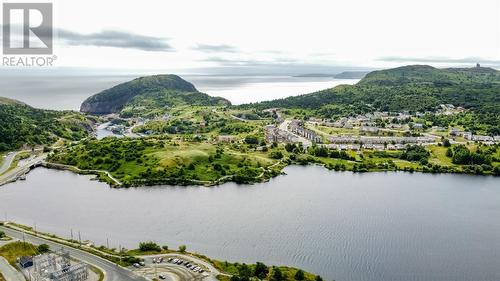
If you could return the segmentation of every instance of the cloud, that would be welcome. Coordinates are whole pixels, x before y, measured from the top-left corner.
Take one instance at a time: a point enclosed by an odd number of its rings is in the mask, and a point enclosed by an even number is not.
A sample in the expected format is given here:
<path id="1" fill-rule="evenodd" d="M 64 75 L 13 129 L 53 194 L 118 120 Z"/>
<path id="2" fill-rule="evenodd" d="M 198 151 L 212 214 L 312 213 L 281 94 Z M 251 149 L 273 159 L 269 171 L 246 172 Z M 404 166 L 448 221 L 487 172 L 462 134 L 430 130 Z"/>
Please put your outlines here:
<path id="1" fill-rule="evenodd" d="M 213 57 L 208 57 L 202 61 L 208 62 L 212 62 L 216 63 L 221 66 L 256 66 L 277 65 L 295 63 L 299 62 L 294 58 L 279 57 L 272 60 L 268 60 L 264 61 L 265 60 L 245 59 L 228 59 L 220 57 L 215 56 Z"/>
<path id="2" fill-rule="evenodd" d="M 208 53 L 234 53 L 238 51 L 236 47 L 228 45 L 223 44 L 217 45 L 203 44 L 199 44 L 191 49 L 195 50 Z"/>
<path id="3" fill-rule="evenodd" d="M 156 52 L 170 52 L 175 50 L 167 42 L 167 38 L 148 36 L 125 32 L 121 31 L 105 30 L 98 32 L 87 34 L 83 34 L 76 32 L 63 29 L 57 30 L 58 39 L 67 45 L 84 46 L 113 47 L 118 48 L 133 49 Z"/>
<path id="4" fill-rule="evenodd" d="M 455 58 L 441 57 L 407 57 L 391 56 L 386 57 L 381 57 L 376 60 L 387 62 L 406 62 L 429 63 L 459 63 L 472 64 L 479 63 L 496 65 L 500 65 L 500 60 L 494 60 L 486 59 L 475 57 Z"/>

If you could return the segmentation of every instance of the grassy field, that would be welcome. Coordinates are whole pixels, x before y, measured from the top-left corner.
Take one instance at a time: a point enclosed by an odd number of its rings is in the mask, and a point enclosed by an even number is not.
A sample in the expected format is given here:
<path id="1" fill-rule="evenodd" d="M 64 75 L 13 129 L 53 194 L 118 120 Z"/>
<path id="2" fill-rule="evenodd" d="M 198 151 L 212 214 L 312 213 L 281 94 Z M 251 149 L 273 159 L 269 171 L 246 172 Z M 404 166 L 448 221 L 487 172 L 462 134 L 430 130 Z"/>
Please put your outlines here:
<path id="1" fill-rule="evenodd" d="M 18 258 L 22 256 L 30 256 L 38 254 L 38 253 L 35 246 L 31 244 L 18 241 L 17 242 L 13 242 L 0 247 L 0 256 L 3 256 L 11 265 L 15 266 L 15 264 Z"/>
<path id="2" fill-rule="evenodd" d="M 125 184 L 130 185 L 167 182 L 169 178 L 175 183 L 187 183 L 198 182 L 202 184 L 216 181 L 222 178 L 234 175 L 248 175 L 256 177 L 263 173 L 270 166 L 278 161 L 270 158 L 268 153 L 260 152 L 250 149 L 245 144 L 239 144 L 196 142 L 177 141 L 152 138 L 138 140 L 125 138 L 123 139 L 106 139 L 99 141 L 93 140 L 65 148 L 49 158 L 52 161 L 75 166 L 83 170 L 106 170 Z"/>

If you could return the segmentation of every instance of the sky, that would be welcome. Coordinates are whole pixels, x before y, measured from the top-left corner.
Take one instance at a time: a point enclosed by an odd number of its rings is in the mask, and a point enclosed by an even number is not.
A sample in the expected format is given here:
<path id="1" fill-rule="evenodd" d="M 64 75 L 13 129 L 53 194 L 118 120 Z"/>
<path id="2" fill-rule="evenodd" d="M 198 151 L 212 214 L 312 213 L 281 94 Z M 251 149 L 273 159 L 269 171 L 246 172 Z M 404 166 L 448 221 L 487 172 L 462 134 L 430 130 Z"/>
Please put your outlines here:
<path id="1" fill-rule="evenodd" d="M 500 1 L 492 0 L 458 1 L 454 0 L 426 0 L 412 1 L 380 0 L 376 1 L 344 0 L 310 0 L 306 1 L 256 0 L 249 1 L 227 0 L 196 1 L 188 0 L 148 1 L 54 0 L 54 25 L 56 36 L 54 52 L 57 56 L 56 66 L 63 69 L 87 69 L 155 72 L 164 71 L 179 73 L 220 74 L 254 73 L 258 74 L 287 73 L 296 74 L 338 72 L 342 70 L 373 69 L 392 67 L 411 64 L 429 64 L 437 67 L 460 66 L 471 66 L 478 62 L 485 66 L 500 68 Z"/>

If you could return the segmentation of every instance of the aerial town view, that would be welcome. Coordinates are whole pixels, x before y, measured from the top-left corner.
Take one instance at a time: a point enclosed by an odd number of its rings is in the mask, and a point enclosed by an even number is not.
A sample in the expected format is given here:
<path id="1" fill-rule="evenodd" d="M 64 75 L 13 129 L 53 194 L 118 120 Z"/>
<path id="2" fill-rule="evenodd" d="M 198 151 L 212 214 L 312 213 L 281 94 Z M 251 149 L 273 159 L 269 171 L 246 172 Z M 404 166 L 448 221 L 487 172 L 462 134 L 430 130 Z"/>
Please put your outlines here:
<path id="1" fill-rule="evenodd" d="M 54 1 L 27 3 L 16 0 L 2 2 L 2 63 L 0 78 L 0 281 L 124 281 L 131 280 L 208 281 L 429 281 L 500 281 L 500 7 L 500 3 L 483 0 L 471 3 L 416 1 L 403 4 L 393 0 L 371 1 L 206 1 Z"/>

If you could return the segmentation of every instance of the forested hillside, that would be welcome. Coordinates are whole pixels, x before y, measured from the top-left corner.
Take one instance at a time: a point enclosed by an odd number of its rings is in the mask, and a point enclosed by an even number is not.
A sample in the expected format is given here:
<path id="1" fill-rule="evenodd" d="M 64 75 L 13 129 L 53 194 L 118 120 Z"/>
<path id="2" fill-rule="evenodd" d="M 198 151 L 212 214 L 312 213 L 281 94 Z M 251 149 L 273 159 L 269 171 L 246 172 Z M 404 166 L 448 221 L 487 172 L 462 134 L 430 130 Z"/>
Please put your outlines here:
<path id="1" fill-rule="evenodd" d="M 102 114 L 117 113 L 121 112 L 124 108 L 128 107 L 126 115 L 135 114 L 148 113 L 152 110 L 181 105 L 220 105 L 231 104 L 223 98 L 213 97 L 200 92 L 190 83 L 176 75 L 155 75 L 153 76 L 142 77 L 120 84 L 90 97 L 82 103 L 81 108 L 82 112 L 93 114 Z"/>
<path id="2" fill-rule="evenodd" d="M 0 100 L 0 151 L 5 151 L 18 149 L 25 144 L 30 145 L 44 145 L 53 143 L 59 138 L 63 138 L 71 140 L 77 140 L 87 136 L 91 128 L 90 121 L 82 115 L 78 113 L 67 111 L 57 111 L 37 109 L 16 101 L 2 98 Z"/>

